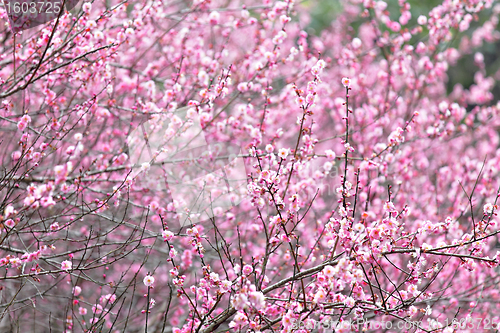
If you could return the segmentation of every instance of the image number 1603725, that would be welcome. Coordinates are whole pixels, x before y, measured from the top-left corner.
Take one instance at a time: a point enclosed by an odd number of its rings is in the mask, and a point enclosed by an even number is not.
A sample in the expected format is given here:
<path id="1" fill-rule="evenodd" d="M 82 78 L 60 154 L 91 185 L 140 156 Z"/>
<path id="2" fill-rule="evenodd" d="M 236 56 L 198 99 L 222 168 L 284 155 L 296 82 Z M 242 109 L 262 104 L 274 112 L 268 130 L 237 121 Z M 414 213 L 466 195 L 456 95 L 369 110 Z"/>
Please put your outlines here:
<path id="1" fill-rule="evenodd" d="M 35 27 L 55 19 L 64 12 L 64 6 L 68 11 L 74 8 L 79 0 L 46 0 L 42 1 L 38 0 L 3 0 L 3 5 L 8 16 L 11 29 L 13 32 L 17 32 Z"/>
<path id="2" fill-rule="evenodd" d="M 58 14 L 61 10 L 61 3 L 60 1 L 52 3 L 53 2 L 34 2 L 36 1 L 22 2 L 17 1 L 11 2 L 7 1 L 5 4 L 7 13 L 12 14 L 19 15 L 24 15 L 33 14 L 33 15 L 45 13 L 50 14 Z"/>

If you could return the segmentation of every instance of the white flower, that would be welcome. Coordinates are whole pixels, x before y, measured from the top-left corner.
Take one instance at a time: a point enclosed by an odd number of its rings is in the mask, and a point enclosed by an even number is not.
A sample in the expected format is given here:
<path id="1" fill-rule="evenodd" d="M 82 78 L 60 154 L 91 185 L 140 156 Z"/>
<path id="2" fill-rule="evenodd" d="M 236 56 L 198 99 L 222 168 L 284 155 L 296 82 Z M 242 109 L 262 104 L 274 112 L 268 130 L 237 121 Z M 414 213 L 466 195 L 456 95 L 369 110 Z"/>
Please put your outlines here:
<path id="1" fill-rule="evenodd" d="M 256 309 L 261 309 L 265 307 L 265 297 L 263 293 L 261 292 L 256 291 L 254 292 L 249 293 L 249 301 L 253 304 Z"/>
<path id="2" fill-rule="evenodd" d="M 353 39 L 351 45 L 352 43 L 352 45 L 354 49 L 358 49 L 362 45 L 362 41 L 358 38 L 357 37 Z"/>
<path id="3" fill-rule="evenodd" d="M 155 299 L 151 298 L 149 305 L 149 309 L 152 309 L 156 303 Z"/>
<path id="4" fill-rule="evenodd" d="M 285 148 L 282 148 L 280 149 L 278 154 L 281 158 L 286 159 L 286 158 L 290 152 L 290 150 Z"/>
<path id="5" fill-rule="evenodd" d="M 143 281 L 144 283 L 147 287 L 151 287 L 153 284 L 155 280 L 153 276 L 147 275 L 144 279 Z"/>
<path id="6" fill-rule="evenodd" d="M 483 208 L 484 212 L 484 213 L 489 215 L 493 213 L 494 207 L 491 203 L 486 203 L 488 204 L 485 204 Z"/>
<path id="7" fill-rule="evenodd" d="M 344 303 L 347 307 L 352 308 L 355 306 L 355 300 L 351 297 L 347 297 L 344 301 Z"/>
<path id="8" fill-rule="evenodd" d="M 242 310 L 246 308 L 248 305 L 248 299 L 246 295 L 240 293 L 240 294 L 235 295 L 231 300 L 231 303 L 234 308 L 238 310 Z"/>
<path id="9" fill-rule="evenodd" d="M 345 77 L 343 77 L 341 83 L 342 81 L 342 83 L 346 88 L 350 86 L 351 82 L 351 80 L 349 78 Z"/>
<path id="10" fill-rule="evenodd" d="M 423 243 L 421 247 L 421 248 L 424 252 L 429 250 L 432 249 L 432 246 L 426 243 Z"/>
<path id="11" fill-rule="evenodd" d="M 334 266 L 328 265 L 324 267 L 323 272 L 324 275 L 330 278 L 334 276 L 335 272 Z"/>
<path id="12" fill-rule="evenodd" d="M 142 172 L 146 171 L 150 169 L 150 164 L 149 162 L 145 162 L 141 164 L 141 172 Z"/>

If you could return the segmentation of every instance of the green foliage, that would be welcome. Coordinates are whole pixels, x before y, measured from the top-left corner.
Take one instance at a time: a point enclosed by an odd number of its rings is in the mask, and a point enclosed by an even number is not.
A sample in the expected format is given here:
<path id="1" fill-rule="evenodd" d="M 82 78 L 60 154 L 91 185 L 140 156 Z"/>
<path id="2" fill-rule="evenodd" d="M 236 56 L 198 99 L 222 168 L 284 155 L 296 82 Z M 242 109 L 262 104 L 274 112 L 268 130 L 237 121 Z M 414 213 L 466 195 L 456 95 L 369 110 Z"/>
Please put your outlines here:
<path id="1" fill-rule="evenodd" d="M 305 0 L 302 4 L 310 10 L 311 21 L 308 27 L 308 31 L 312 29 L 314 34 L 319 35 L 321 31 L 329 27 L 334 19 L 341 13 L 343 8 L 340 0 L 318 1 L 320 0 Z"/>
<path id="2" fill-rule="evenodd" d="M 460 84 L 467 89 L 474 83 L 474 77 L 477 67 L 474 63 L 474 55 L 477 51 L 483 53 L 485 61 L 485 68 L 487 76 L 493 76 L 500 68 L 500 59 L 498 55 L 500 51 L 500 43 L 489 43 L 485 42 L 481 47 L 471 50 L 469 55 L 460 58 L 455 66 L 450 66 L 448 73 L 449 78 L 448 83 L 448 92 L 451 92 L 456 84 Z M 311 21 L 307 28 L 308 32 L 318 36 L 320 35 L 322 30 L 327 29 L 340 13 L 342 12 L 345 0 L 330 0 L 326 1 L 316 0 L 307 0 L 301 3 L 309 9 L 311 17 Z M 424 15 L 428 17 L 429 12 L 442 2 L 439 0 L 409 0 L 412 16 L 408 26 L 413 28 L 417 23 L 417 19 L 420 15 Z M 471 28 L 465 32 L 453 31 L 453 39 L 446 46 L 450 46 L 458 49 L 464 37 L 471 38 L 473 32 L 478 26 L 482 26 L 486 19 L 490 15 L 490 11 L 486 10 L 479 15 L 479 22 L 471 22 Z M 388 5 L 387 8 L 391 20 L 398 20 L 401 13 L 401 8 L 398 0 L 386 0 Z M 424 28 L 421 34 L 415 36 L 411 39 L 410 43 L 416 46 L 418 42 L 428 39 L 428 30 Z M 360 18 L 357 22 L 353 22 L 352 26 L 355 36 L 358 28 L 365 19 Z M 493 91 L 495 98 L 500 98 L 500 88 L 496 87 Z"/>

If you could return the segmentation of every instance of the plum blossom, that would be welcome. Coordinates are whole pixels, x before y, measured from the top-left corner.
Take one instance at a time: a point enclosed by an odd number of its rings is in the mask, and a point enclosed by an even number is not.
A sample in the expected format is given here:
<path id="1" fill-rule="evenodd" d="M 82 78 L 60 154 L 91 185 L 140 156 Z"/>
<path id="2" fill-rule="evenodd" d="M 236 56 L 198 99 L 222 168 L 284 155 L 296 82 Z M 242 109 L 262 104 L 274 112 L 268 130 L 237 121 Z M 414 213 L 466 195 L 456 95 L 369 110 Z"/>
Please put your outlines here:
<path id="1" fill-rule="evenodd" d="M 73 292 L 74 296 L 76 296 L 80 295 L 80 294 L 82 290 L 80 286 L 76 286 L 74 287 L 73 288 Z"/>
<path id="2" fill-rule="evenodd" d="M 495 207 L 490 203 L 488 203 L 484 205 L 483 210 L 485 214 L 489 215 L 493 213 Z"/>
<path id="3" fill-rule="evenodd" d="M 67 260 L 61 263 L 61 269 L 64 270 L 71 270 L 72 266 L 72 262 Z"/>
<path id="4" fill-rule="evenodd" d="M 361 47 L 362 45 L 362 40 L 356 37 L 354 38 L 353 39 L 351 43 L 354 49 L 357 49 Z"/>
<path id="5" fill-rule="evenodd" d="M 242 271 L 244 275 L 248 275 L 252 273 L 253 271 L 253 270 L 252 266 L 248 265 L 246 265 L 244 266 Z"/>
<path id="6" fill-rule="evenodd" d="M 230 291 L 232 284 L 232 282 L 228 280 L 222 280 L 220 285 L 220 289 L 219 289 L 221 293 L 225 293 Z"/>
<path id="7" fill-rule="evenodd" d="M 151 287 L 153 284 L 155 280 L 155 278 L 154 277 L 150 275 L 145 275 L 147 276 L 143 279 L 143 283 L 148 287 Z"/>
<path id="8" fill-rule="evenodd" d="M 249 293 L 248 301 L 257 309 L 263 309 L 265 306 L 265 297 L 263 293 L 258 291 L 256 291 Z"/>
<path id="9" fill-rule="evenodd" d="M 335 152 L 333 150 L 329 149 L 327 150 L 325 150 L 325 155 L 331 160 L 335 160 L 336 156 Z"/>
<path id="10" fill-rule="evenodd" d="M 432 304 L 435 317 L 463 319 L 469 314 L 456 308 L 466 306 L 477 315 L 495 313 L 500 291 L 485 284 L 496 274 L 500 253 L 495 247 L 499 220 L 496 216 L 500 166 L 500 103 L 494 100 L 500 73 L 490 62 L 486 47 L 497 44 L 500 6 L 492 1 L 437 1 L 423 14 L 407 1 L 355 0 L 341 9 L 333 23 L 312 34 L 304 31 L 313 9 L 302 1 L 236 1 L 224 9 L 220 2 L 197 0 L 189 3 L 139 0 L 130 5 L 107 6 L 106 1 L 83 1 L 80 16 L 64 12 L 53 35 L 54 20 L 4 43 L 0 80 L 0 143 L 4 157 L 0 174 L 3 202 L 0 220 L 4 252 L 0 259 L 8 284 L 19 285 L 26 276 L 42 290 L 50 290 L 59 271 L 77 314 L 65 319 L 65 331 L 102 322 L 105 329 L 138 332 L 170 306 L 165 325 L 174 333 L 229 329 L 240 332 L 305 332 L 325 316 L 342 320 L 371 317 L 375 322 L 394 315 L 419 321 L 427 303 Z M 38 298 L 34 287 L 16 296 L 14 303 L 33 298 L 35 312 L 45 308 L 66 309 L 68 297 Z M 127 311 L 119 311 L 118 296 L 127 310 L 132 301 L 145 314 L 127 322 Z M 140 273 L 149 292 L 135 300 L 133 276 Z M 9 314 L 23 332 L 33 325 L 23 320 L 23 309 L 13 308 Z M 82 269 L 82 279 L 72 279 L 73 265 Z M 374 294 L 373 286 L 389 293 L 384 300 Z M 474 195 L 472 209 L 461 188 Z M 439 282 L 451 280 L 445 295 Z M 478 202 L 486 215 L 475 218 Z M 230 165 L 225 157 L 239 155 Z M 195 196 L 196 204 L 188 204 L 190 194 Z M 479 289 L 483 301 L 473 300 Z M 197 185 L 204 186 L 204 193 L 194 190 Z M 339 333 L 352 330 L 338 327 Z"/>
<path id="11" fill-rule="evenodd" d="M 99 314 L 101 314 L 103 310 L 103 308 L 100 304 L 96 304 L 92 306 L 92 312 L 98 315 Z"/>
<path id="12" fill-rule="evenodd" d="M 280 150 L 279 148 L 278 156 L 284 159 L 286 159 L 290 152 L 290 150 L 286 148 L 281 148 Z"/>
<path id="13" fill-rule="evenodd" d="M 13 219 L 9 219 L 4 222 L 5 226 L 7 226 L 9 228 L 13 228 L 15 225 L 15 223 Z"/>
<path id="14" fill-rule="evenodd" d="M 246 308 L 248 305 L 248 300 L 247 296 L 241 293 L 234 295 L 231 300 L 231 303 L 234 308 L 238 310 L 242 310 Z"/>
<path id="15" fill-rule="evenodd" d="M 418 312 L 418 308 L 412 305 L 413 306 L 410 306 L 408 310 L 410 317 L 414 317 Z"/>
<path id="16" fill-rule="evenodd" d="M 281 31 L 272 39 L 273 43 L 278 45 L 283 43 L 287 37 L 287 33 L 285 31 Z"/>
<path id="17" fill-rule="evenodd" d="M 326 295 L 325 291 L 321 286 L 316 293 L 314 297 L 313 302 L 316 303 L 322 302 L 326 299 Z"/>
<path id="18" fill-rule="evenodd" d="M 417 20 L 417 23 L 420 25 L 425 25 L 427 22 L 427 17 L 423 15 L 420 15 Z"/>
<path id="19" fill-rule="evenodd" d="M 342 78 L 342 85 L 343 83 L 344 87 L 349 88 L 351 83 L 351 80 L 349 78 L 345 77 Z"/>
<path id="20" fill-rule="evenodd" d="M 174 235 L 174 233 L 168 230 L 163 230 L 162 232 L 162 236 L 164 240 L 165 241 L 169 241 L 173 239 Z"/>
<path id="21" fill-rule="evenodd" d="M 335 277 L 334 276 L 335 272 L 335 268 L 333 266 L 329 265 L 326 265 L 323 270 L 323 274 L 329 278 Z"/>
<path id="22" fill-rule="evenodd" d="M 17 126 L 20 131 L 24 131 L 28 125 L 31 121 L 31 118 L 28 114 L 24 115 L 18 123 Z"/>
<path id="23" fill-rule="evenodd" d="M 210 24 L 215 25 L 219 23 L 220 18 L 220 14 L 216 11 L 212 11 L 209 16 L 209 20 Z"/>
<path id="24" fill-rule="evenodd" d="M 394 202 L 389 201 L 385 202 L 384 207 L 384 208 L 386 212 L 390 212 L 392 213 L 397 212 L 397 211 L 393 203 Z"/>
<path id="25" fill-rule="evenodd" d="M 22 155 L 23 154 L 19 151 L 14 151 L 11 156 L 14 161 L 16 161 L 20 159 Z"/>
<path id="26" fill-rule="evenodd" d="M 347 307 L 352 308 L 355 306 L 355 300 L 351 297 L 346 297 L 344 301 L 344 303 Z"/>
<path id="27" fill-rule="evenodd" d="M 92 4 L 89 2 L 85 2 L 82 6 L 83 13 L 84 12 L 88 14 L 90 11 L 92 7 Z"/>

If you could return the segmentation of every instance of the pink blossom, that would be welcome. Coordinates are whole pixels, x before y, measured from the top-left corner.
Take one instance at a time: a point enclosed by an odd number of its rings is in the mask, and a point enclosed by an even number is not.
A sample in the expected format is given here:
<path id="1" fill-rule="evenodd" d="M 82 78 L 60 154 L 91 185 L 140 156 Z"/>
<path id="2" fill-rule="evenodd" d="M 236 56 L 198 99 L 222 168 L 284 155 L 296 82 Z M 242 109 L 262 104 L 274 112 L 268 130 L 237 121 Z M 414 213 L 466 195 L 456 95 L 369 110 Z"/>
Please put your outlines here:
<path id="1" fill-rule="evenodd" d="M 327 157 L 331 160 L 335 160 L 336 156 L 335 152 L 333 150 L 329 149 L 324 151 L 326 152 L 325 153 Z"/>
<path id="2" fill-rule="evenodd" d="M 263 293 L 261 292 L 256 291 L 250 293 L 248 299 L 251 304 L 257 309 L 261 309 L 265 308 L 265 297 Z"/>
<path id="3" fill-rule="evenodd" d="M 348 88 L 350 86 L 351 82 L 351 80 L 349 78 L 345 77 L 343 78 L 342 79 L 342 83 L 344 86 L 344 87 Z"/>
<path id="4" fill-rule="evenodd" d="M 173 239 L 174 235 L 171 231 L 165 230 L 162 231 L 162 236 L 164 239 L 164 241 L 169 241 Z"/>
<path id="5" fill-rule="evenodd" d="M 14 161 L 15 161 L 19 160 L 22 154 L 20 151 L 14 151 L 11 156 Z"/>
<path id="6" fill-rule="evenodd" d="M 316 293 L 313 300 L 314 303 L 317 303 L 325 301 L 326 297 L 326 295 L 325 291 L 321 286 Z"/>
<path id="7" fill-rule="evenodd" d="M 397 32 L 398 32 L 401 30 L 401 26 L 400 23 L 396 22 L 397 21 L 392 21 L 391 23 L 390 21 L 389 27 L 392 31 Z"/>
<path id="8" fill-rule="evenodd" d="M 273 39 L 273 43 L 278 45 L 283 43 L 287 37 L 287 33 L 284 31 L 280 31 Z"/>
<path id="9" fill-rule="evenodd" d="M 285 15 L 281 15 L 280 18 L 281 25 L 282 23 L 283 25 L 289 22 L 290 22 L 291 18 L 290 17 Z"/>
<path id="10" fill-rule="evenodd" d="M 110 304 L 114 303 L 116 299 L 116 295 L 114 294 L 108 294 L 100 297 L 99 302 L 102 304 L 110 303 Z"/>
<path id="11" fill-rule="evenodd" d="M 231 303 L 234 308 L 238 310 L 242 310 L 246 308 L 248 305 L 248 299 L 246 295 L 240 293 L 233 296 L 231 300 Z"/>
<path id="12" fill-rule="evenodd" d="M 220 18 L 220 14 L 216 11 L 212 11 L 209 16 L 209 20 L 210 24 L 215 25 L 219 23 Z"/>
<path id="13" fill-rule="evenodd" d="M 410 316 L 410 317 L 414 317 L 418 312 L 418 311 L 417 307 L 416 307 L 412 305 L 413 306 L 410 306 L 408 311 Z"/>
<path id="14" fill-rule="evenodd" d="M 252 266 L 248 265 L 246 265 L 242 268 L 244 269 L 242 270 L 244 275 L 248 275 L 253 272 L 253 270 Z"/>
<path id="15" fill-rule="evenodd" d="M 231 281 L 227 280 L 223 280 L 222 282 L 221 280 L 220 291 L 221 293 L 225 293 L 229 291 L 230 291 L 232 285 Z"/>
<path id="16" fill-rule="evenodd" d="M 89 2 L 85 2 L 82 7 L 82 10 L 86 13 L 88 14 L 90 11 L 92 7 L 92 4 Z"/>
<path id="17" fill-rule="evenodd" d="M 96 314 L 97 315 L 102 313 L 103 308 L 100 304 L 96 304 L 92 306 L 92 312 Z"/>
<path id="18" fill-rule="evenodd" d="M 417 23 L 420 25 L 425 25 L 427 22 L 427 17 L 423 15 L 420 15 L 417 20 Z"/>
<path id="19" fill-rule="evenodd" d="M 411 18 L 412 16 L 410 11 L 404 11 L 400 17 L 399 19 L 399 23 L 403 26 L 408 24 L 408 22 Z"/>
<path id="20" fill-rule="evenodd" d="M 76 286 L 74 287 L 73 288 L 73 294 L 76 296 L 80 295 L 81 291 L 82 291 L 81 287 L 77 286 Z"/>
<path id="21" fill-rule="evenodd" d="M 64 270 L 71 270 L 72 266 L 72 262 L 67 260 L 66 260 L 61 263 L 61 269 Z"/>
<path id="22" fill-rule="evenodd" d="M 12 228 L 16 225 L 15 224 L 14 220 L 10 219 L 9 219 L 4 222 L 5 226 L 7 226 L 8 228 Z"/>
<path id="23" fill-rule="evenodd" d="M 347 307 L 351 308 L 355 306 L 355 300 L 351 297 L 347 297 L 346 299 L 345 297 L 344 303 Z"/>
<path id="24" fill-rule="evenodd" d="M 22 119 L 20 122 L 18 122 L 17 126 L 20 131 L 24 131 L 28 125 L 28 122 L 27 122 Z"/>
<path id="25" fill-rule="evenodd" d="M 13 296 L 13 304 L 32 299 L 38 309 L 68 307 L 67 290 L 77 316 L 64 318 L 67 331 L 104 322 L 104 329 L 142 331 L 146 319 L 152 328 L 168 304 L 169 314 L 165 326 L 175 333 L 226 329 L 241 332 L 276 331 L 305 333 L 326 317 L 343 322 L 364 318 L 379 322 L 391 317 L 418 319 L 427 312 L 434 318 L 465 319 L 468 313 L 456 309 L 469 305 L 477 318 L 496 311 L 500 290 L 489 287 L 500 261 L 497 243 L 500 158 L 500 106 L 495 96 L 500 74 L 490 65 L 486 46 L 497 43 L 500 6 L 488 1 L 436 1 L 423 13 L 410 1 L 355 0 L 339 9 L 333 22 L 312 34 L 305 31 L 315 9 L 300 1 L 236 0 L 225 7 L 213 1 L 174 2 L 137 0 L 135 4 L 82 2 L 80 15 L 63 12 L 52 35 L 55 19 L 21 35 L 11 17 L 7 17 L 16 39 L 4 42 L 0 81 L 0 143 L 4 157 L 0 179 L 3 203 L 0 219 L 4 253 L 0 259 L 8 289 L 27 278 L 38 286 Z M 32 322 L 23 320 L 23 308 L 12 308 L 9 315 L 21 331 L 31 331 Z M 37 290 L 54 290 L 55 276 L 62 270 L 61 297 L 37 297 Z M 136 299 L 134 280 L 140 275 L 149 292 Z M 137 320 L 126 320 L 130 304 L 137 305 Z M 79 267 L 80 277 L 68 273 Z M 337 326 L 338 332 L 353 330 Z M 443 295 L 443 280 L 449 287 Z"/>
<path id="26" fill-rule="evenodd" d="M 323 271 L 324 275 L 328 277 L 328 278 L 332 278 L 334 276 L 335 272 L 334 266 L 328 265 L 324 267 Z"/>
<path id="27" fill-rule="evenodd" d="M 316 65 L 311 68 L 311 73 L 316 76 L 318 76 L 322 71 L 322 69 L 318 66 Z"/>

